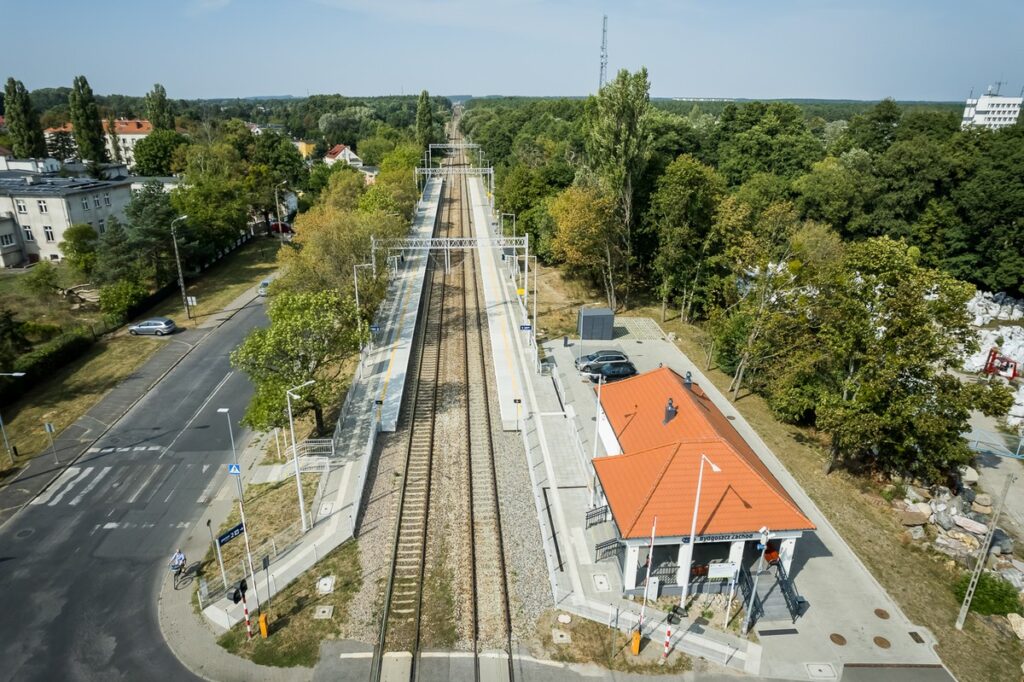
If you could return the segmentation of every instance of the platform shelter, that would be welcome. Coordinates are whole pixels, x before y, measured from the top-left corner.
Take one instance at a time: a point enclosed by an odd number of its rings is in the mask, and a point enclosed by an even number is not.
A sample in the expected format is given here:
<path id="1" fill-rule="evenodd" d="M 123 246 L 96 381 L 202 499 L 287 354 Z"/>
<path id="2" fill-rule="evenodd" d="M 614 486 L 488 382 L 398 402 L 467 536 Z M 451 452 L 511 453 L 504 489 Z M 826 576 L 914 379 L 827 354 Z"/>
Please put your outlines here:
<path id="1" fill-rule="evenodd" d="M 588 522 L 611 520 L 615 536 L 596 549 L 607 557 L 614 555 L 621 569 L 625 594 L 643 592 L 648 560 L 652 562 L 650 575 L 658 579 L 662 592 L 680 593 L 683 581 L 690 577 L 690 592 L 722 592 L 736 576 L 727 576 L 730 569 L 745 571 L 762 557 L 757 545 L 767 536 L 766 558 L 782 567 L 781 576 L 789 573 L 798 538 L 815 527 L 740 434 L 697 384 L 665 367 L 601 387 L 597 430 L 607 455 L 592 460 L 597 479 L 598 506 L 588 514 Z M 702 455 L 705 459 L 693 545 L 690 536 Z"/>

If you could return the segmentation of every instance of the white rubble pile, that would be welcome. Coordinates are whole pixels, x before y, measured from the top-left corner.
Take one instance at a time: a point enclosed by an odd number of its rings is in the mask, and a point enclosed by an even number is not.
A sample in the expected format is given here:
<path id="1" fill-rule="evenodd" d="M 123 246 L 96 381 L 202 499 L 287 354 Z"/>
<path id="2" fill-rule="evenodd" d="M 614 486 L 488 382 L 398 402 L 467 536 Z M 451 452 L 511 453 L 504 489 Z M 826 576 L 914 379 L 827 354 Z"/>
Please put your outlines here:
<path id="1" fill-rule="evenodd" d="M 1024 327 L 1012 326 L 1001 326 L 997 328 L 978 329 L 979 350 L 975 353 L 965 357 L 963 366 L 965 371 L 977 374 L 983 370 L 990 350 L 994 347 L 999 348 L 1000 353 L 1018 362 L 1020 368 L 1024 368 Z"/>
<path id="2" fill-rule="evenodd" d="M 1007 321 L 1018 321 L 1024 319 L 1024 301 L 1018 300 L 1002 292 L 996 293 L 978 291 L 972 299 L 967 302 L 967 310 L 974 316 L 973 326 L 984 326 L 994 320 Z"/>

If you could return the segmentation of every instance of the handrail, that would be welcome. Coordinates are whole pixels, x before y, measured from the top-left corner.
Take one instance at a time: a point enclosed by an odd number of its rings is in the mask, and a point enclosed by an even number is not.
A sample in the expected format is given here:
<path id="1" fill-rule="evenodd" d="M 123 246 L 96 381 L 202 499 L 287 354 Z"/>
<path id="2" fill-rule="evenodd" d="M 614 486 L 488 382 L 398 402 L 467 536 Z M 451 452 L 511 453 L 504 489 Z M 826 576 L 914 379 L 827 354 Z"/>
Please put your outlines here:
<path id="1" fill-rule="evenodd" d="M 775 564 L 778 572 L 777 579 L 780 589 L 792 618 L 794 624 L 800 615 L 800 601 L 794 587 L 787 574 L 781 561 Z"/>
<path id="2" fill-rule="evenodd" d="M 609 508 L 607 504 L 587 511 L 585 516 L 586 524 L 586 528 L 590 528 L 606 521 Z"/>
<path id="3" fill-rule="evenodd" d="M 749 570 L 742 566 L 738 572 L 738 582 L 743 598 L 743 604 L 751 604 L 751 593 L 754 589 L 752 580 Z M 764 612 L 760 598 L 754 594 L 753 604 L 749 621 L 752 626 Z"/>

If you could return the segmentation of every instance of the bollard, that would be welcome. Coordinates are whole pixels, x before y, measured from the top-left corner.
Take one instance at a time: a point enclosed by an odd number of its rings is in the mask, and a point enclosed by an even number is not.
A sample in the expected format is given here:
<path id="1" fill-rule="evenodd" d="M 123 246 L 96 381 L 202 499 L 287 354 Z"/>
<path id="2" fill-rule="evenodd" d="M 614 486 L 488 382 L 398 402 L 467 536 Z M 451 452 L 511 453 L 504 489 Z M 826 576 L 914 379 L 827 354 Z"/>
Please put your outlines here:
<path id="1" fill-rule="evenodd" d="M 660 661 L 659 660 L 659 665 L 664 665 L 668 657 L 669 653 L 671 634 L 671 627 L 669 624 L 667 627 L 666 637 L 664 645 L 663 655 Z"/>

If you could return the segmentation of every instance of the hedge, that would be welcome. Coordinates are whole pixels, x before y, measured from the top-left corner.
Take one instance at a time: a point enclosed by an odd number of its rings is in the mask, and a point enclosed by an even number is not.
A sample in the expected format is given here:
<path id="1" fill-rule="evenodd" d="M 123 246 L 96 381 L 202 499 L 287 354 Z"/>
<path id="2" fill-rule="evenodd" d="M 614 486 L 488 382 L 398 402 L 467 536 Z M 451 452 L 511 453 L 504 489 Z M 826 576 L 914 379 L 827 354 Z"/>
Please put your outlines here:
<path id="1" fill-rule="evenodd" d="M 24 377 L 7 380 L 0 387 L 0 403 L 9 404 L 20 397 L 39 381 L 50 377 L 56 371 L 83 355 L 94 343 L 94 335 L 84 330 L 76 330 L 63 333 L 47 342 L 38 345 L 32 350 L 22 355 L 15 361 L 11 372 L 25 372 Z"/>

